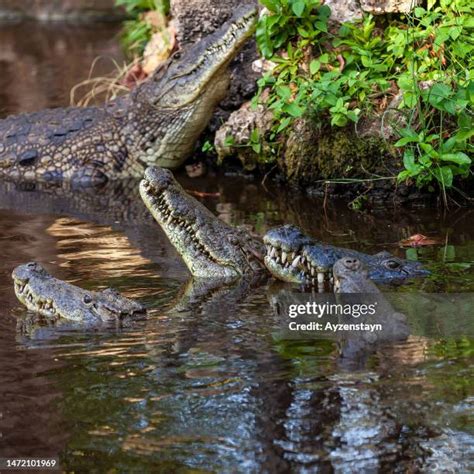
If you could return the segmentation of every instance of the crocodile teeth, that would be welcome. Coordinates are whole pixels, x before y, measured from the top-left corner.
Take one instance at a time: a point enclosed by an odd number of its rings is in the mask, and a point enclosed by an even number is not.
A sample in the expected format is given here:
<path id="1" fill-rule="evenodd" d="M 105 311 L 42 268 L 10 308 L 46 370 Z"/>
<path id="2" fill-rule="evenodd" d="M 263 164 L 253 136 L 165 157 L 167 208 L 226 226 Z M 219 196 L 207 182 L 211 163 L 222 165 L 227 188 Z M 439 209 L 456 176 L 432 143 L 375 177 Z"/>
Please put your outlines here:
<path id="1" fill-rule="evenodd" d="M 311 267 L 311 276 L 315 276 L 315 272 L 316 274 L 315 269 L 314 267 Z"/>
<path id="2" fill-rule="evenodd" d="M 302 257 L 298 256 L 295 258 L 294 259 L 292 263 L 292 267 L 296 268 L 298 265 L 301 259 L 301 258 Z"/>
<path id="3" fill-rule="evenodd" d="M 318 272 L 318 273 L 317 277 L 318 283 L 324 283 L 325 276 L 323 272 Z"/>
<path id="4" fill-rule="evenodd" d="M 283 251 L 282 254 L 282 262 L 285 263 L 287 259 L 287 255 L 288 256 L 286 252 Z"/>
<path id="5" fill-rule="evenodd" d="M 270 253 L 270 257 L 273 258 L 276 256 L 276 248 L 274 247 L 273 246 Z"/>

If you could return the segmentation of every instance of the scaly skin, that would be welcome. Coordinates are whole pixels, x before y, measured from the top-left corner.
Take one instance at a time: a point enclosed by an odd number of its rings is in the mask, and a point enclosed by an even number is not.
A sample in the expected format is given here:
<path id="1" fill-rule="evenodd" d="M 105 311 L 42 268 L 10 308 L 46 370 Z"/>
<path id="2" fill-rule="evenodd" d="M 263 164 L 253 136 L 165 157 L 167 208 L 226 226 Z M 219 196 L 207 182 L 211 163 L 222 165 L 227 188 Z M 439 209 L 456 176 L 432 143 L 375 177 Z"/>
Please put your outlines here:
<path id="1" fill-rule="evenodd" d="M 230 281 L 245 277 L 251 277 L 256 274 L 266 272 L 263 262 L 264 247 L 261 241 L 251 236 L 243 230 L 231 227 L 216 217 L 203 205 L 194 198 L 188 195 L 174 178 L 170 171 L 155 167 L 150 167 L 145 172 L 144 178 L 140 184 L 140 194 L 145 204 L 161 227 L 188 267 L 194 277 L 219 279 Z"/>
<path id="2" fill-rule="evenodd" d="M 338 259 L 345 257 L 350 257 L 360 260 L 367 266 L 369 278 L 381 282 L 400 280 L 411 277 L 424 276 L 430 273 L 425 269 L 419 263 L 398 258 L 385 251 L 372 255 L 368 255 L 354 250 L 336 247 L 318 242 L 305 235 L 297 226 L 286 225 L 270 230 L 264 237 L 264 242 L 267 248 L 265 259 L 265 264 L 275 278 L 290 282 L 323 287 L 325 283 L 331 279 L 333 266 Z"/>
<path id="3" fill-rule="evenodd" d="M 29 309 L 47 318 L 61 318 L 71 321 L 89 324 L 105 323 L 110 322 L 120 323 L 127 319 L 132 319 L 146 314 L 145 308 L 138 303 L 122 296 L 115 290 L 109 288 L 102 291 L 87 291 L 53 277 L 38 263 L 32 262 L 16 267 L 11 274 L 14 282 L 15 293 L 20 302 Z"/>
<path id="4" fill-rule="evenodd" d="M 231 20 L 214 33 L 187 51 L 181 59 L 172 61 L 157 70 L 150 79 L 146 81 L 126 96 L 110 102 L 103 107 L 49 109 L 39 112 L 10 117 L 0 121 L 0 175 L 20 181 L 71 181 L 87 185 L 128 177 L 141 177 L 145 168 L 151 164 L 172 168 L 180 166 L 193 149 L 195 141 L 204 129 L 212 115 L 213 109 L 225 96 L 229 80 L 227 67 L 245 41 L 253 34 L 257 13 L 255 8 L 244 7 L 238 10 Z"/>

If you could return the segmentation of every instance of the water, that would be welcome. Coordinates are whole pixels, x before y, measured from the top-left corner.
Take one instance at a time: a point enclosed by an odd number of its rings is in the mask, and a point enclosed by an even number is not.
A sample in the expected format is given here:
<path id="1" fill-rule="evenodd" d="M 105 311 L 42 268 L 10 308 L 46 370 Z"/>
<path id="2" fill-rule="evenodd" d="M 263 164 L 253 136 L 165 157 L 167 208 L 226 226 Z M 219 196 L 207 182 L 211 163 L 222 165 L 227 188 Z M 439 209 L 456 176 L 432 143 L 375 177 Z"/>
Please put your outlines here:
<path id="1" fill-rule="evenodd" d="M 406 342 L 387 345 L 370 354 L 354 369 L 339 359 L 336 340 L 322 337 L 304 341 L 279 338 L 278 321 L 269 300 L 283 290 L 271 282 L 256 288 L 215 289 L 209 296 L 189 298 L 188 272 L 139 199 L 133 182 L 92 192 L 0 185 L 0 410 L 0 456 L 59 456 L 63 470 L 81 472 L 372 472 L 401 471 L 468 472 L 474 470 L 473 387 L 471 313 L 460 315 L 448 310 L 440 316 L 409 314 L 411 334 Z M 251 225 L 259 234 L 279 223 L 294 223 L 323 241 L 371 252 L 387 249 L 401 256 L 407 256 L 395 243 L 417 232 L 438 237 L 443 244 L 409 254 L 434 268 L 432 277 L 391 290 L 410 294 L 421 290 L 431 293 L 455 292 L 468 294 L 474 291 L 474 234 L 471 211 L 455 210 L 445 214 L 435 211 L 384 210 L 366 214 L 351 211 L 342 203 L 329 203 L 325 210 L 321 201 L 301 197 L 290 191 L 239 178 L 213 177 L 193 180 L 179 176 L 187 190 L 216 194 L 202 200 L 211 210 L 229 223 Z M 14 296 L 10 273 L 16 265 L 32 260 L 41 262 L 56 276 L 86 288 L 116 287 L 125 295 L 136 298 L 150 307 L 148 319 L 126 329 L 82 330 L 65 325 L 58 327 L 36 326 Z M 56 77 L 44 51 L 33 58 L 42 73 L 56 78 L 41 93 L 28 95 L 30 76 L 16 78 L 19 96 L 8 90 L 1 98 L 0 109 L 11 112 L 67 103 L 67 90 L 77 75 Z M 47 43 L 82 32 L 66 61 L 80 64 L 80 77 L 85 71 L 84 47 L 93 56 L 107 44 L 110 49 L 116 31 L 61 27 L 59 31 L 37 26 Z M 21 30 L 9 26 L 0 28 L 0 36 L 9 31 L 11 41 L 21 40 Z M 17 58 L 22 59 L 30 49 L 25 48 Z"/>

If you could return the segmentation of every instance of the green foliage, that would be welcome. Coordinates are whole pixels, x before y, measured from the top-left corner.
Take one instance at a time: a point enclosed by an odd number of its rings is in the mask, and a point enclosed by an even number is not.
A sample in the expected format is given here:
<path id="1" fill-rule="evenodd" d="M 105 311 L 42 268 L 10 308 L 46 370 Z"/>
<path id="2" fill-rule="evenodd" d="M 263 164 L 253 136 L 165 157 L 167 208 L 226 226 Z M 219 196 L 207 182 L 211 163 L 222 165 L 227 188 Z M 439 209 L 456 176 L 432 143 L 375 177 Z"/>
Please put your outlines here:
<path id="1" fill-rule="evenodd" d="M 203 144 L 201 148 L 201 151 L 204 153 L 213 153 L 215 152 L 215 148 L 213 144 L 208 140 L 206 140 Z"/>
<path id="2" fill-rule="evenodd" d="M 262 55 L 276 64 L 274 69 L 258 81 L 259 91 L 253 102 L 257 104 L 264 90 L 270 91 L 266 104 L 273 112 L 275 121 L 270 139 L 274 139 L 289 129 L 295 119 L 304 115 L 321 124 L 328 123 L 334 127 L 343 127 L 373 113 L 383 114 L 391 98 L 400 90 L 402 94 L 401 110 L 408 120 L 396 145 L 402 149 L 405 170 L 398 175 L 400 180 L 412 179 L 421 187 L 437 181 L 443 190 L 451 186 L 455 176 L 467 176 L 470 172 L 473 129 L 472 123 L 474 92 L 473 73 L 474 43 L 471 38 L 474 25 L 474 8 L 469 0 L 428 0 L 427 8 L 416 7 L 412 15 L 393 21 L 384 29 L 369 14 L 360 22 L 343 24 L 337 31 L 331 31 L 328 24 L 330 9 L 316 0 L 260 0 L 269 12 L 260 19 L 257 29 L 257 42 Z"/>
<path id="3" fill-rule="evenodd" d="M 143 13 L 150 11 L 156 10 L 166 15 L 169 10 L 169 0 L 115 0 L 115 5 L 119 7 L 123 7 L 131 19 L 124 22 L 121 38 L 124 49 L 129 53 L 142 54 L 146 44 L 150 39 L 152 34 L 152 26 L 143 19 Z"/>

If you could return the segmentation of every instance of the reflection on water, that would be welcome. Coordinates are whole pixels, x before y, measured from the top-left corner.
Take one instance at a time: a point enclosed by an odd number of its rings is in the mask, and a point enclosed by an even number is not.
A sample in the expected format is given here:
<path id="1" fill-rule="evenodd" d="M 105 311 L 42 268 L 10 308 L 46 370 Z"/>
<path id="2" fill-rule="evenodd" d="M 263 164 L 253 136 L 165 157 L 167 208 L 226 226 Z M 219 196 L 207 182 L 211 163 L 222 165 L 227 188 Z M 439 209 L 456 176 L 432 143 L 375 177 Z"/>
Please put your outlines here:
<path id="1" fill-rule="evenodd" d="M 411 334 L 405 342 L 390 343 L 367 352 L 356 368 L 342 359 L 340 341 L 329 337 L 295 341 L 278 337 L 278 320 L 269 302 L 270 286 L 215 288 L 210 292 L 188 284 L 188 272 L 137 196 L 136 182 L 111 184 L 95 191 L 0 184 L 0 428 L 0 456 L 60 456 L 63 469 L 78 472 L 191 472 L 389 472 L 396 466 L 400 472 L 425 470 L 468 473 L 474 469 L 472 334 L 461 336 L 455 330 L 458 315 L 448 309 L 442 319 L 423 314 L 422 305 L 409 318 Z M 421 259 L 434 269 L 433 276 L 389 290 L 405 294 L 408 303 L 413 292 L 473 292 L 474 232 L 469 211 L 456 210 L 445 215 L 432 211 L 387 210 L 363 214 L 336 203 L 323 208 L 322 202 L 236 178 L 215 177 L 192 180 L 181 176 L 184 188 L 209 194 L 203 203 L 229 223 L 250 225 L 260 234 L 275 224 L 294 223 L 321 240 L 372 253 L 385 249 L 402 256 Z M 40 261 L 53 275 L 88 288 L 116 287 L 127 296 L 136 297 L 150 308 L 150 318 L 126 329 L 52 327 L 36 326 L 33 320 L 25 332 L 21 322 L 27 315 L 14 296 L 10 273 L 16 265 L 32 260 Z M 63 27 L 39 36 L 35 25 L 29 38 L 20 38 L 12 26 L 0 27 L 1 38 L 14 38 L 1 53 L 9 65 L 0 80 L 0 109 L 10 112 L 66 103 L 65 89 L 56 82 L 58 70 L 44 54 L 47 45 L 57 52 L 62 40 L 78 62 L 77 72 L 68 76 L 68 87 L 87 71 L 84 63 L 98 52 L 90 44 L 95 41 L 89 30 Z M 417 233 L 438 237 L 445 244 L 420 250 L 401 250 L 396 242 Z M 16 81 L 15 57 L 25 62 L 17 66 L 38 73 Z M 107 48 L 110 31 L 103 30 L 96 43 Z M 36 41 L 38 51 L 26 41 Z"/>
<path id="2" fill-rule="evenodd" d="M 114 70 L 114 60 L 119 63 L 123 60 L 117 41 L 117 35 L 120 29 L 120 24 L 96 24 L 75 26 L 56 23 L 26 22 L 22 23 L 0 24 L 0 118 L 12 114 L 36 111 L 48 107 L 69 105 L 71 87 L 88 78 L 91 65 L 96 58 L 102 57 L 94 70 L 94 76 L 98 77 Z"/>

